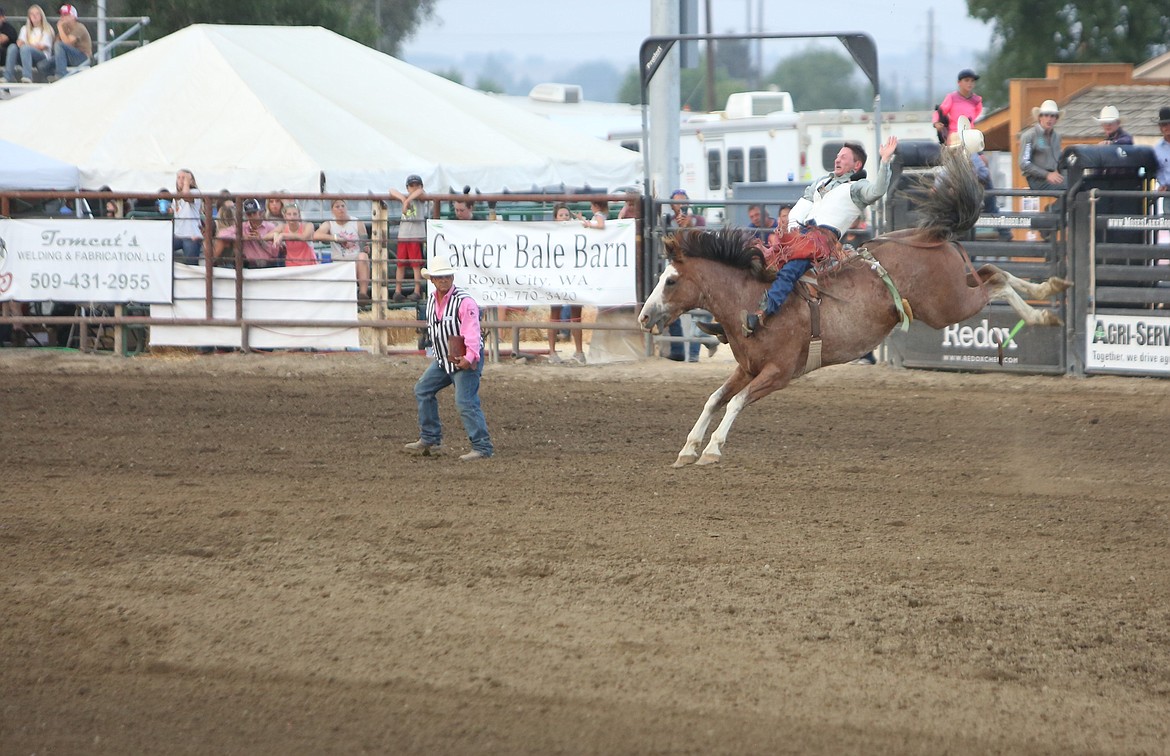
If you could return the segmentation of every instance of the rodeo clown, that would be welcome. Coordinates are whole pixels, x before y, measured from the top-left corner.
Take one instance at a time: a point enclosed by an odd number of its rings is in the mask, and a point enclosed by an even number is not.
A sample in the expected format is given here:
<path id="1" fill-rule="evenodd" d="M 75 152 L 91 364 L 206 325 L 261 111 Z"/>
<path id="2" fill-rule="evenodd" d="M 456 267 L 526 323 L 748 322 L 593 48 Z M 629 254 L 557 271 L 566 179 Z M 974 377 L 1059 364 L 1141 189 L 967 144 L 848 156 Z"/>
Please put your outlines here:
<path id="1" fill-rule="evenodd" d="M 471 451 L 459 457 L 460 461 L 471 461 L 490 458 L 494 451 L 479 398 L 479 390 L 483 367 L 483 343 L 479 307 L 469 294 L 454 286 L 455 270 L 447 262 L 438 261 L 429 269 L 423 268 L 420 275 L 432 283 L 426 306 L 427 327 L 434 352 L 434 360 L 418 380 L 414 389 L 418 410 L 420 432 L 419 440 L 404 445 L 407 452 L 425 456 L 437 454 L 441 450 L 442 430 L 438 408 L 437 393 L 444 388 L 454 384 L 456 406 L 472 447 Z"/>
<path id="2" fill-rule="evenodd" d="M 872 182 L 867 179 L 864 166 L 868 156 L 861 144 L 848 141 L 836 155 L 833 172 L 808 187 L 803 196 L 790 211 L 787 232 L 779 240 L 779 248 L 770 248 L 766 257 L 769 267 L 782 266 L 755 313 L 741 312 L 741 324 L 745 336 L 751 336 L 765 324 L 767 318 L 779 310 L 797 281 L 813 264 L 834 255 L 839 248 L 841 237 L 860 216 L 865 207 L 877 201 L 886 193 L 891 177 L 890 161 L 897 147 L 897 138 L 892 136 L 879 149 L 881 160 L 877 176 Z"/>

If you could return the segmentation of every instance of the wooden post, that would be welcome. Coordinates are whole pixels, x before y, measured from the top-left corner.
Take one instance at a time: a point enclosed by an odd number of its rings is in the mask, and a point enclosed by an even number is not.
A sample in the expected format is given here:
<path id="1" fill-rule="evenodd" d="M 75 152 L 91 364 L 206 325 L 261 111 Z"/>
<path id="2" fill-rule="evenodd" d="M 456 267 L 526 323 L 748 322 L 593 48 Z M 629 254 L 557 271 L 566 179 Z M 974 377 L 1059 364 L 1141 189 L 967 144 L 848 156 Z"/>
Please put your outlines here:
<path id="1" fill-rule="evenodd" d="M 371 288 L 372 310 L 376 320 L 383 321 L 387 319 L 387 284 L 389 279 L 388 256 L 388 209 L 381 200 L 372 197 L 371 202 Z M 375 331 L 375 346 L 378 355 L 387 355 L 389 345 L 388 329 L 378 327 Z"/>

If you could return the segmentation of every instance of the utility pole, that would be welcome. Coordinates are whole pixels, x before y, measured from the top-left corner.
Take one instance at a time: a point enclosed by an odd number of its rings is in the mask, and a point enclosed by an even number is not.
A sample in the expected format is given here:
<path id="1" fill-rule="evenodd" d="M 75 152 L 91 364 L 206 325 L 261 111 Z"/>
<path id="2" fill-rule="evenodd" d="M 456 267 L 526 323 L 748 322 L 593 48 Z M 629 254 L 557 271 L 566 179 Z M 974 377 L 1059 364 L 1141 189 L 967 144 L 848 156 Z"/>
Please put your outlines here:
<path id="1" fill-rule="evenodd" d="M 679 166 L 680 59 L 679 45 L 672 46 L 657 74 L 649 83 L 648 100 L 649 127 L 653 135 L 644 146 L 651 184 L 643 190 L 649 197 L 668 198 L 670 193 L 678 184 L 680 171 Z M 651 35 L 677 35 L 680 28 L 680 9 L 678 0 L 652 0 Z"/>
<path id="2" fill-rule="evenodd" d="M 926 67 L 926 99 L 932 108 L 934 104 L 933 72 L 934 62 L 934 48 L 935 44 L 934 29 L 934 12 L 933 7 L 928 9 L 927 14 Z"/>
<path id="3" fill-rule="evenodd" d="M 106 0 L 98 0 L 97 7 L 97 63 L 106 62 L 109 58 L 109 52 L 106 44 L 109 39 L 107 28 L 107 13 Z"/>
<path id="4" fill-rule="evenodd" d="M 706 40 L 706 67 L 707 71 L 706 82 L 706 112 L 714 112 L 716 108 L 715 79 L 715 45 L 714 40 Z M 705 20 L 707 34 L 714 34 L 712 10 L 712 0 L 705 0 Z"/>

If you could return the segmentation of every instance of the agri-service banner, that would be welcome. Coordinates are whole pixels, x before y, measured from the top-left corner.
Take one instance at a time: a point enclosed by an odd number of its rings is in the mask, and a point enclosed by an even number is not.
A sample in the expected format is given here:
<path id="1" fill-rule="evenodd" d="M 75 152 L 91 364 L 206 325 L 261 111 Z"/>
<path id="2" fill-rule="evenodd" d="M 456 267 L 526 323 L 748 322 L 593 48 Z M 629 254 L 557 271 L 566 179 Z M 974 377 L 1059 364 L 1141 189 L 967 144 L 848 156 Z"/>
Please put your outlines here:
<path id="1" fill-rule="evenodd" d="M 123 303 L 163 303 L 172 301 L 172 225 L 166 222 L 135 220 L 38 219 L 34 220 L 0 220 L 0 300 Z"/>
<path id="2" fill-rule="evenodd" d="M 1170 373 L 1170 318 L 1150 313 L 1138 316 L 1087 314 L 1085 322 L 1086 343 L 1085 350 L 1085 367 L 1089 370 L 1110 370 L 1165 375 Z"/>
<path id="3" fill-rule="evenodd" d="M 583 227 L 580 222 L 523 222 L 432 220 L 427 221 L 428 259 L 433 263 L 442 260 L 456 269 L 455 284 L 469 292 L 481 306 L 530 306 L 564 304 L 610 306 L 630 305 L 636 302 L 636 232 L 634 219 L 607 220 L 603 229 Z"/>

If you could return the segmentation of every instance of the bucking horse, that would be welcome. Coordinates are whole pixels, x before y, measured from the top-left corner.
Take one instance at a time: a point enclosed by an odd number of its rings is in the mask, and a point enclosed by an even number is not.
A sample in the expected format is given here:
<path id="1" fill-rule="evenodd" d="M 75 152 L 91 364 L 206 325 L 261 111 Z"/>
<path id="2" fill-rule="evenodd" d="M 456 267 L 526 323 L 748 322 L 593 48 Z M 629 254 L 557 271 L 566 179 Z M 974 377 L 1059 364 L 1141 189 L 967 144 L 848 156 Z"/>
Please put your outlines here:
<path id="1" fill-rule="evenodd" d="M 847 363 L 873 350 L 894 328 L 915 318 L 937 330 L 975 316 L 992 300 L 1007 301 L 1028 325 L 1061 325 L 1055 312 L 1033 308 L 1024 300 L 1050 300 L 1071 286 L 1070 282 L 1054 276 L 1041 283 L 1028 282 L 988 263 L 975 270 L 957 238 L 975 226 L 984 195 L 965 151 L 946 148 L 930 184 L 919 187 L 917 208 L 921 219 L 917 227 L 880 236 L 818 272 L 814 282 L 805 280 L 763 327 L 749 337 L 740 328 L 741 312 L 753 312 L 776 273 L 765 265 L 764 254 L 754 235 L 738 228 L 715 231 L 687 230 L 664 238 L 665 268 L 638 317 L 645 331 L 657 332 L 689 309 L 703 308 L 722 324 L 738 366 L 706 402 L 673 466 L 719 463 L 731 427 L 742 408 L 786 386 L 791 380 L 819 367 Z M 700 456 L 699 450 L 714 414 L 726 405 L 726 412 Z"/>

